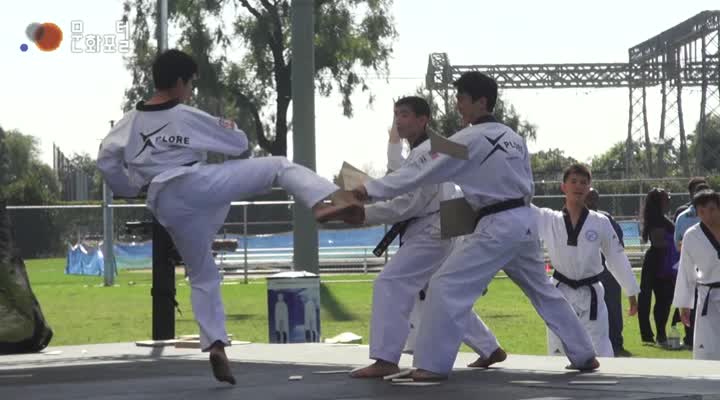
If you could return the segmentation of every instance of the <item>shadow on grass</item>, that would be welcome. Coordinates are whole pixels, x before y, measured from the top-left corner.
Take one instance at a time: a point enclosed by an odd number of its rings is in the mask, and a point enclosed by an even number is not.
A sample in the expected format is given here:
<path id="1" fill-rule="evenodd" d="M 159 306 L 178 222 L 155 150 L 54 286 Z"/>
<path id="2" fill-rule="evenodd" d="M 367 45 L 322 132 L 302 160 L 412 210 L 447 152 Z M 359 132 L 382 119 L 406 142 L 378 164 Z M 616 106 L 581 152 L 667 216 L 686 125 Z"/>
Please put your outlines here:
<path id="1" fill-rule="evenodd" d="M 229 321 L 241 321 L 251 319 L 255 316 L 251 314 L 226 314 L 226 320 Z"/>
<path id="2" fill-rule="evenodd" d="M 357 316 L 353 313 L 340 302 L 327 287 L 324 283 L 320 283 L 320 295 L 322 308 L 328 312 L 335 321 L 352 321 L 357 319 Z"/>

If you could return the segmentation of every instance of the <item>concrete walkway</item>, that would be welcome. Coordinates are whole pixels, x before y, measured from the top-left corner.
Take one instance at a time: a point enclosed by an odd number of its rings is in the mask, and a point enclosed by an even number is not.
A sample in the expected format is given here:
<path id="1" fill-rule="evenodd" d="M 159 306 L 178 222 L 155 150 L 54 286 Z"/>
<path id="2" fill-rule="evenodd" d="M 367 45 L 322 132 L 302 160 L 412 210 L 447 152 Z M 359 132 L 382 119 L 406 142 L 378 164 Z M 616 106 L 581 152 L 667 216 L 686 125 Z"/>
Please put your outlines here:
<path id="1" fill-rule="evenodd" d="M 348 378 L 346 373 L 318 374 L 319 371 L 344 371 L 367 364 L 367 345 L 292 344 L 281 345 L 263 344 L 233 345 L 228 351 L 238 383 L 235 387 L 217 383 L 212 379 L 206 356 L 195 349 L 157 348 L 138 347 L 131 343 L 51 347 L 41 353 L 24 355 L 0 356 L 0 400 L 29 399 L 95 399 L 116 400 L 157 399 L 340 399 L 349 400 L 378 399 L 517 399 L 532 400 L 605 399 L 687 399 L 720 400 L 720 362 L 634 358 L 601 359 L 601 371 L 590 374 L 580 374 L 563 369 L 568 360 L 561 357 L 510 355 L 506 361 L 488 370 L 471 370 L 463 367 L 476 358 L 470 353 L 461 353 L 456 363 L 456 369 L 449 381 L 434 386 L 412 387 L 395 385 L 381 380 L 357 380 Z M 401 365 L 409 368 L 411 358 L 404 356 Z M 302 376 L 301 380 L 288 380 L 292 376 Z"/>

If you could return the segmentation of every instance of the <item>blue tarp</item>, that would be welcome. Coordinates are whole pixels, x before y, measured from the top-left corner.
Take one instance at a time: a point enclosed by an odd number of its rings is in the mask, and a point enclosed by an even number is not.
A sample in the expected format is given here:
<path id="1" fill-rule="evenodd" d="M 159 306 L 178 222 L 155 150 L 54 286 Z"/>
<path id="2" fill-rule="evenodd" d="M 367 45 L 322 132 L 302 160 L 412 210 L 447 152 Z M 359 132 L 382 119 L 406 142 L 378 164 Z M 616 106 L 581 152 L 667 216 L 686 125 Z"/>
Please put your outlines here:
<path id="1" fill-rule="evenodd" d="M 114 252 L 116 263 L 118 269 L 146 269 L 152 267 L 152 241 L 147 241 L 145 242 L 121 243 L 114 243 Z"/>
<path id="2" fill-rule="evenodd" d="M 65 272 L 67 274 L 80 275 L 87 275 L 102 276 L 104 272 L 104 260 L 102 252 L 99 248 L 91 248 L 84 246 L 80 243 L 69 248 L 67 256 L 67 260 Z"/>

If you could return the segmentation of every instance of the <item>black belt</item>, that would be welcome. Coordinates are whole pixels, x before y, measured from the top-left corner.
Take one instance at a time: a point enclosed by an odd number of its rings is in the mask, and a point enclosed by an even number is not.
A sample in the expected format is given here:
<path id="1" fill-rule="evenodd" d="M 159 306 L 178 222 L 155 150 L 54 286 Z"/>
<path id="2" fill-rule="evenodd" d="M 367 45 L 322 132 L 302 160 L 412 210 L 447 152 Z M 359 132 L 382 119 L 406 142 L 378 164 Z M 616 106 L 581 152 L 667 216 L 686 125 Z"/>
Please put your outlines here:
<path id="1" fill-rule="evenodd" d="M 712 289 L 716 288 L 720 288 L 720 282 L 715 282 L 713 283 L 706 284 L 702 284 L 700 285 L 705 286 L 709 288 L 709 289 L 705 298 L 701 314 L 701 316 L 706 316 L 707 314 L 709 299 Z"/>
<path id="2" fill-rule="evenodd" d="M 586 286 L 590 288 L 591 295 L 590 316 L 591 321 L 597 320 L 597 313 L 598 303 L 597 294 L 593 284 L 601 281 L 602 273 L 591 277 L 579 280 L 572 280 L 556 270 L 553 273 L 553 278 L 559 282 L 564 284 L 576 290 L 582 287 Z"/>
<path id="3" fill-rule="evenodd" d="M 387 249 L 397 236 L 400 235 L 401 239 L 401 246 L 402 244 L 402 236 L 406 230 L 409 224 L 417 218 L 412 218 L 410 219 L 393 224 L 392 226 L 384 236 L 372 252 L 376 257 L 380 257 Z"/>
<path id="4" fill-rule="evenodd" d="M 504 201 L 487 206 L 479 209 L 476 217 L 476 224 L 484 217 L 504 211 L 512 209 L 526 206 L 524 198 L 517 198 L 513 199 Z"/>

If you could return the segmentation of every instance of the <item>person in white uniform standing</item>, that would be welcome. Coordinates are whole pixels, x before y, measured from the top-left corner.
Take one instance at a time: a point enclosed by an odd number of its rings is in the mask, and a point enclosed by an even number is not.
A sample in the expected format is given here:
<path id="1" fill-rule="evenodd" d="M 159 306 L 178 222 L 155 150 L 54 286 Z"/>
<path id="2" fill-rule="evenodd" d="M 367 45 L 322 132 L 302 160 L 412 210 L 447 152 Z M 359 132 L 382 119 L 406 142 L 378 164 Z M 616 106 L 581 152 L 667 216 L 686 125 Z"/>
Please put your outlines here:
<path id="1" fill-rule="evenodd" d="M 561 189 L 565 195 L 565 206 L 562 211 L 533 207 L 538 212 L 538 231 L 548 251 L 554 270 L 553 281 L 574 309 L 592 340 L 596 353 L 602 357 L 615 357 L 609 334 L 608 312 L 604 299 L 604 290 L 601 280 L 604 269 L 600 253 L 605 256 L 607 268 L 629 297 L 630 306 L 629 315 L 635 315 L 637 311 L 637 294 L 641 291 L 619 238 L 607 217 L 597 212 L 588 209 L 585 202 L 591 183 L 591 171 L 583 164 L 573 164 L 565 169 Z M 550 329 L 548 335 L 548 353 L 552 355 L 564 353 L 560 340 Z"/>
<path id="2" fill-rule="evenodd" d="M 370 378 L 384 376 L 399 372 L 398 363 L 410 331 L 410 312 L 415 307 L 419 307 L 417 287 L 422 288 L 451 252 L 453 240 L 440 238 L 439 203 L 443 194 L 443 184 L 429 184 L 388 201 L 378 202 L 365 206 L 365 224 L 394 224 L 373 252 L 377 256 L 381 255 L 399 234 L 401 247 L 385 266 L 374 282 L 370 338 L 370 358 L 376 360 L 374 364 L 352 372 L 351 376 L 357 378 Z M 395 123 L 399 136 L 410 143 L 411 151 L 404 163 L 410 163 L 426 153 L 414 151 L 429 139 L 426 132 L 430 116 L 430 108 L 426 100 L 416 96 L 400 98 L 394 105 Z M 478 360 L 469 366 L 487 366 L 505 359 L 505 355 L 495 338 L 480 318 L 471 309 L 468 313 L 467 330 L 463 341 L 479 355 Z M 421 324 L 419 319 L 413 322 L 417 330 Z"/>
<path id="3" fill-rule="evenodd" d="M 529 206 L 534 190 L 529 154 L 524 139 L 510 128 L 494 120 L 492 113 L 497 97 L 497 83 L 480 72 L 467 72 L 456 81 L 458 108 L 465 122 L 472 125 L 454 134 L 450 139 L 468 148 L 469 158 L 465 160 L 430 151 L 428 140 L 414 150 L 419 154 L 398 170 L 382 178 L 370 181 L 353 191 L 360 200 L 390 199 L 426 185 L 453 182 L 458 185 L 477 214 L 475 230 L 453 249 L 438 271 L 431 278 L 414 356 L 413 380 L 446 380 L 451 371 L 467 326 L 472 307 L 498 271 L 506 265 L 514 265 L 518 270 L 519 284 L 548 325 L 560 335 L 567 338 L 565 350 L 572 363 L 570 367 L 581 370 L 591 370 L 599 367 L 591 342 L 569 304 L 546 277 L 534 212 Z M 414 295 L 424 286 L 425 280 L 417 279 L 406 282 L 408 294 Z M 395 306 L 386 311 L 399 315 L 404 309 Z"/>
<path id="4" fill-rule="evenodd" d="M 694 326 L 693 358 L 703 360 L 720 360 L 720 194 L 711 190 L 702 190 L 693 196 L 693 205 L 701 221 L 687 230 L 683 236 L 679 266 L 673 301 L 673 305 L 680 309 L 680 318 L 686 326 L 691 326 L 691 310 L 696 306 Z M 697 290 L 697 304 L 695 300 L 695 290 Z"/>
<path id="5" fill-rule="evenodd" d="M 227 216 L 231 202 L 270 191 L 273 185 L 279 185 L 295 196 L 299 203 L 312 209 L 318 221 L 353 218 L 362 207 L 358 201 L 342 192 L 337 192 L 338 187 L 304 167 L 291 163 L 284 157 L 269 157 L 254 159 L 239 159 L 217 164 L 206 164 L 207 152 L 215 152 L 233 156 L 243 156 L 248 150 L 248 137 L 231 121 L 212 116 L 198 109 L 182 104 L 190 98 L 198 70 L 197 64 L 189 55 L 177 50 L 168 50 L 157 57 L 152 66 L 152 74 L 156 91 L 148 101 L 138 103 L 135 109 L 125 114 L 100 144 L 97 165 L 115 196 L 136 198 L 147 188 L 147 206 L 159 222 L 166 228 L 189 271 L 192 307 L 200 329 L 201 351 L 209 352 L 212 369 L 217 380 L 235 384 L 224 349 L 228 343 L 223 306 L 219 288 L 220 277 L 212 255 L 211 246 L 215 235 Z M 336 205 L 323 204 L 324 200 L 332 196 Z"/>

